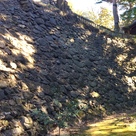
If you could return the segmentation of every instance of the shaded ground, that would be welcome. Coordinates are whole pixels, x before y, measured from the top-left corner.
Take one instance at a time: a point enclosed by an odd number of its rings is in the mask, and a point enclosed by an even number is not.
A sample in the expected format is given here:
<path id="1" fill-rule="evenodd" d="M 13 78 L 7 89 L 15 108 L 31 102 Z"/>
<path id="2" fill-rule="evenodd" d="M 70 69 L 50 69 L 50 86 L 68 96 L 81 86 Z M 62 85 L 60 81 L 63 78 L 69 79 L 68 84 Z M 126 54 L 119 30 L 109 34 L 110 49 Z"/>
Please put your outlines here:
<path id="1" fill-rule="evenodd" d="M 0 116 L 1 122 L 0 127 L 1 135 L 5 136 L 28 135 L 36 136 L 39 135 L 45 136 L 57 127 L 61 128 L 71 126 L 69 127 L 81 126 L 83 122 L 88 122 L 94 120 L 113 114 L 128 110 L 135 107 L 136 101 L 135 96 L 136 98 L 136 59 L 135 55 L 136 49 L 135 43 L 130 39 L 115 37 L 109 37 L 106 35 L 100 33 L 98 29 L 91 26 L 83 24 L 74 16 L 63 17 L 58 9 L 49 5 L 32 5 L 26 2 L 20 3 L 15 0 L 5 0 L 0 3 L 0 39 L 1 37 L 0 46 Z"/>

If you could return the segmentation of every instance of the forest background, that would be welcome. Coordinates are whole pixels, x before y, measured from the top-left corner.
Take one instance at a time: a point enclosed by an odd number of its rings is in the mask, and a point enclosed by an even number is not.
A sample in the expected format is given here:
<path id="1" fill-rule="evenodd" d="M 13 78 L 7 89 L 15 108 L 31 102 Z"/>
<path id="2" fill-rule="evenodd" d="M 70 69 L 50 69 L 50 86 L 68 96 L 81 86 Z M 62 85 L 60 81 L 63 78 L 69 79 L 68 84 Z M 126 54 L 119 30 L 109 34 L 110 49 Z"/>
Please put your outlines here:
<path id="1" fill-rule="evenodd" d="M 79 1 L 73 0 L 68 0 L 69 5 L 73 12 L 77 13 L 77 14 L 85 17 L 91 20 L 95 23 L 99 25 L 105 26 L 106 27 L 112 30 L 114 29 L 114 24 L 113 7 L 113 0 L 104 0 L 100 1 L 96 0 L 77 0 Z M 119 18 L 119 24 L 120 28 L 121 28 L 130 24 L 135 20 L 136 16 L 136 1 L 134 0 L 115 0 L 115 1 L 117 4 L 117 10 Z"/>

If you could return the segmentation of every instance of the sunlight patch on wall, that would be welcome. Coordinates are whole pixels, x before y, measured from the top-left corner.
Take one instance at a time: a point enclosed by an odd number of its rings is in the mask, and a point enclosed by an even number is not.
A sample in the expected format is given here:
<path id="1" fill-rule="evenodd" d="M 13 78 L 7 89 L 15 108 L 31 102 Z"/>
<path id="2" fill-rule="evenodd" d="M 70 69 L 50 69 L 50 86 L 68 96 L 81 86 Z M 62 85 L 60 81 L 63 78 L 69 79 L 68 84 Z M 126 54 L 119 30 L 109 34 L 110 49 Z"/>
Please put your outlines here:
<path id="1" fill-rule="evenodd" d="M 5 87 L 10 86 L 11 88 L 16 86 L 18 82 L 16 77 L 19 76 L 15 73 L 21 72 L 20 73 L 25 69 L 34 68 L 35 62 L 33 54 L 36 53 L 36 50 L 32 44 L 33 44 L 33 39 L 30 37 L 26 35 L 24 35 L 20 33 L 16 32 L 14 36 L 7 30 L 5 34 L 3 35 L 2 33 L 0 36 L 0 71 L 3 71 L 12 73 L 12 74 L 8 74 L 10 75 L 5 79 L 4 80 L 0 80 L 0 87 Z M 21 85 L 22 92 L 23 91 L 28 91 L 28 87 L 25 86 L 27 86 L 25 83 Z M 13 74 L 14 73 L 14 76 Z"/>
<path id="2" fill-rule="evenodd" d="M 89 94 L 94 98 L 96 98 L 100 96 L 99 93 L 98 93 L 94 91 Z"/>
<path id="3" fill-rule="evenodd" d="M 125 61 L 125 59 L 129 56 L 126 54 L 119 54 L 116 58 L 117 61 L 119 65 L 122 65 L 123 61 Z"/>
<path id="4" fill-rule="evenodd" d="M 130 93 L 136 90 L 135 80 L 131 77 L 125 76 L 124 79 L 128 86 L 128 92 Z"/>
<path id="5" fill-rule="evenodd" d="M 17 57 L 20 55 L 24 57 L 28 62 L 27 63 L 26 68 L 33 68 L 35 61 L 33 57 L 33 55 L 36 51 L 33 45 L 28 43 L 28 42 L 32 43 L 33 41 L 34 40 L 29 37 L 20 33 L 15 33 L 17 34 L 19 38 L 14 37 L 12 34 L 8 33 L 6 33 L 5 35 L 5 39 L 6 37 L 10 42 L 12 45 L 13 46 L 11 50 L 12 54 L 16 56 Z"/>
<path id="6" fill-rule="evenodd" d="M 135 57 L 131 59 L 131 62 L 136 64 L 136 57 Z"/>
<path id="7" fill-rule="evenodd" d="M 116 76 L 116 73 L 113 69 L 109 68 L 108 71 L 111 75 Z"/>
<path id="8" fill-rule="evenodd" d="M 2 21 L 6 21 L 9 20 L 7 21 L 12 22 L 12 17 L 10 15 L 6 15 L 1 13 L 0 16 L 1 21 L 4 20 Z"/>
<path id="9" fill-rule="evenodd" d="M 0 70 L 10 72 L 16 72 L 11 68 L 7 67 L 7 64 L 5 63 L 0 59 Z"/>

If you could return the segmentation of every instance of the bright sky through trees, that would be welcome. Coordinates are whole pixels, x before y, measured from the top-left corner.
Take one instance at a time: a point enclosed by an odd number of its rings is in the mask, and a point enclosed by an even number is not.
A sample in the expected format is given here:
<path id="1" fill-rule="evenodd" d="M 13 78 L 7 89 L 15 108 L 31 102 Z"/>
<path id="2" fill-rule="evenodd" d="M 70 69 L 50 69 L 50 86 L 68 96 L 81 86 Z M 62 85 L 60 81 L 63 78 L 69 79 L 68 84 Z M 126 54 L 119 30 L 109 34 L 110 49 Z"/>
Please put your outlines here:
<path id="1" fill-rule="evenodd" d="M 93 8 L 94 12 L 99 12 L 100 8 L 100 7 L 104 7 L 110 9 L 108 10 L 112 10 L 112 4 L 110 4 L 106 2 L 104 2 L 100 4 L 96 4 L 96 0 L 68 0 L 66 1 L 70 1 L 73 5 L 74 10 L 80 10 L 85 11 L 92 10 Z"/>
<path id="2" fill-rule="evenodd" d="M 70 1 L 73 5 L 74 10 L 77 11 L 77 10 L 84 11 L 84 12 L 87 11 L 92 10 L 96 13 L 99 13 L 101 8 L 101 7 L 106 8 L 110 11 L 111 11 L 112 14 L 112 4 L 111 3 L 103 2 L 100 4 L 96 4 L 96 0 L 68 0 L 66 1 Z M 118 13 L 120 14 L 124 11 L 120 11 L 119 9 L 121 8 L 118 8 Z"/>

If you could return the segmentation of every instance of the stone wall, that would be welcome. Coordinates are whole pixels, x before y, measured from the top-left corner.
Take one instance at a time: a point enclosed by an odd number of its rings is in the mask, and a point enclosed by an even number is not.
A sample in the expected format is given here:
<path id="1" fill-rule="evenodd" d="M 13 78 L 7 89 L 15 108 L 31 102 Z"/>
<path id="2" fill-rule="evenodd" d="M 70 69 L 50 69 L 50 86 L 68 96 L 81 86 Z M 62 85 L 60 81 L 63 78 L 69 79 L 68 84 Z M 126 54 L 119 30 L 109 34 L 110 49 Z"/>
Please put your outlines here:
<path id="1" fill-rule="evenodd" d="M 46 135 L 53 129 L 60 125 L 59 123 L 66 123 L 73 127 L 80 122 L 89 121 L 95 119 L 101 118 L 108 115 L 129 110 L 136 105 L 136 64 L 135 55 L 136 51 L 135 42 L 130 39 L 118 37 L 113 37 L 100 33 L 98 28 L 90 24 L 84 23 L 74 16 L 70 21 L 66 20 L 58 11 L 58 9 L 47 4 L 40 5 L 34 5 L 35 7 L 25 11 L 20 8 L 20 3 L 16 0 L 3 1 L 5 2 L 0 2 L 0 80 L 0 134 L 8 136 L 13 135 Z M 75 116 L 78 110 L 78 121 Z"/>

